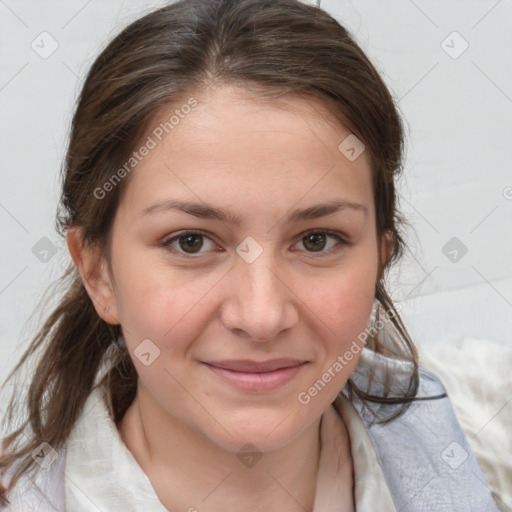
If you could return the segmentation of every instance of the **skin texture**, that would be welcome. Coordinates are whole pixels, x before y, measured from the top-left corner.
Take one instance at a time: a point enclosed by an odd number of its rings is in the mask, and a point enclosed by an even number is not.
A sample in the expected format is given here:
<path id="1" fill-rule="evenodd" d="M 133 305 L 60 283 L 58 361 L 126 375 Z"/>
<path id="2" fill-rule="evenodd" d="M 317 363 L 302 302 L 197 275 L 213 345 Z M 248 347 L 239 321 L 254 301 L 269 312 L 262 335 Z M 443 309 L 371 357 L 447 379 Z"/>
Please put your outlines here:
<path id="1" fill-rule="evenodd" d="M 235 508 L 256 511 L 299 511 L 312 510 L 320 450 L 319 421 L 358 364 L 358 354 L 306 405 L 299 403 L 297 395 L 308 390 L 367 327 L 382 263 L 389 257 L 388 239 L 377 240 L 369 155 L 365 152 L 351 162 L 337 148 L 350 132 L 333 120 L 317 100 L 290 95 L 272 103 L 251 97 L 243 90 L 224 85 L 195 96 L 199 104 L 139 163 L 131 175 L 117 211 L 112 232 L 110 268 L 104 256 L 80 245 L 78 228 L 68 231 L 68 247 L 99 315 L 109 323 L 122 325 L 124 337 L 139 376 L 137 396 L 118 427 L 121 436 L 149 478 L 162 504 L 176 511 L 196 507 L 200 512 Z M 275 391 L 242 392 L 226 383 L 205 366 L 202 361 L 242 359 L 264 361 L 288 356 L 307 361 L 293 379 Z M 241 218 L 238 226 L 173 210 L 146 215 L 140 212 L 158 201 L 173 199 L 207 203 L 227 209 Z M 367 213 L 349 208 L 320 218 L 284 223 L 290 211 L 342 198 L 365 206 Z M 210 236 L 192 240 L 196 253 L 186 253 L 186 239 L 163 248 L 158 244 L 183 230 L 204 229 Z M 347 478 L 345 510 L 353 510 L 352 465 L 347 432 L 344 459 L 339 464 Z M 160 349 L 160 355 L 147 367 L 133 353 L 145 338 Z M 241 463 L 236 453 L 247 443 L 252 443 L 264 456 L 250 469 Z M 235 250 L 250 235 L 263 251 L 249 264 Z M 334 237 L 308 243 L 304 236 L 312 229 L 334 230 L 351 245 L 339 244 Z M 176 108 L 176 104 L 162 111 L 154 124 L 169 118 Z"/>

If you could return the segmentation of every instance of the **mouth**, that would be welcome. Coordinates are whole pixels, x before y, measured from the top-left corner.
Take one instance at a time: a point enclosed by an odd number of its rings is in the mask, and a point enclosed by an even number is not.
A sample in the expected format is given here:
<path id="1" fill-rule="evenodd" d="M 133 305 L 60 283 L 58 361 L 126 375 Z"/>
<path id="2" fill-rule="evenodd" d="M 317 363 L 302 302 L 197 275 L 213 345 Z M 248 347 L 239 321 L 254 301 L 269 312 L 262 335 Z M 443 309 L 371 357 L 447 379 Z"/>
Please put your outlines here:
<path id="1" fill-rule="evenodd" d="M 210 371 L 224 382 L 240 390 L 252 392 L 271 391 L 276 390 L 292 380 L 297 374 L 309 361 L 293 359 L 276 359 L 268 361 L 261 362 L 246 360 L 218 361 L 202 362 Z"/>

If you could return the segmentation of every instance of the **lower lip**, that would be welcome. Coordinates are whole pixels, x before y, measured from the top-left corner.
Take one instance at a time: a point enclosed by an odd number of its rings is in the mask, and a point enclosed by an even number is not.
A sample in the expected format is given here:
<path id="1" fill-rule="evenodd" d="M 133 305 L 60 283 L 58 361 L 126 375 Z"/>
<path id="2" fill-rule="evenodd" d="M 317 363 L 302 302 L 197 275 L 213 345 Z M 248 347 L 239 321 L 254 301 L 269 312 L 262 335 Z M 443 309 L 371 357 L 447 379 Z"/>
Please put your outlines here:
<path id="1" fill-rule="evenodd" d="M 268 391 L 272 391 L 281 387 L 291 380 L 300 370 L 306 363 L 291 367 L 283 368 L 274 371 L 253 373 L 251 372 L 242 372 L 229 370 L 213 366 L 206 363 L 203 363 L 207 368 L 229 384 L 243 391 L 255 392 Z"/>

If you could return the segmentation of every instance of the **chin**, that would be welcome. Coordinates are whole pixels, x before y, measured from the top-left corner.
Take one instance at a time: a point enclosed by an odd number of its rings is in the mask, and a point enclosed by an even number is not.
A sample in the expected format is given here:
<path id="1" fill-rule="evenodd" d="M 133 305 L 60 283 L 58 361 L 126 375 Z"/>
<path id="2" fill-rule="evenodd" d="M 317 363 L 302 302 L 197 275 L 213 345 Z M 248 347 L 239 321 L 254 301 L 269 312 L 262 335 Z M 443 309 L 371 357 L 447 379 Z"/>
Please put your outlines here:
<path id="1" fill-rule="evenodd" d="M 268 452 L 280 449 L 288 444 L 301 434 L 301 433 L 307 426 L 306 422 L 304 425 L 299 424 L 292 414 L 287 417 L 288 412 L 283 412 L 278 419 L 274 419 L 263 422 L 255 422 L 255 417 L 258 413 L 254 412 L 252 416 L 244 420 L 242 419 L 235 424 L 224 425 L 227 431 L 223 429 L 217 430 L 219 436 L 214 440 L 216 444 L 227 450 L 237 453 L 241 451 L 251 451 Z M 241 450 L 245 445 L 251 445 L 257 447 L 246 450 Z"/>

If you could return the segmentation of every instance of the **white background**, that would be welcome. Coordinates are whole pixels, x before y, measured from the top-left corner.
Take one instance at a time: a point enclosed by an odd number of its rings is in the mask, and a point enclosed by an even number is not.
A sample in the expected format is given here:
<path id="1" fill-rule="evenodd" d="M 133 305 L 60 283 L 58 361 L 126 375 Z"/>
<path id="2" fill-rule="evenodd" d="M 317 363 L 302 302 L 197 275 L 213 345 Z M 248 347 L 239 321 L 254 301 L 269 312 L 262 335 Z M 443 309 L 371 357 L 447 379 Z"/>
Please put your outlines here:
<path id="1" fill-rule="evenodd" d="M 471 336 L 512 346 L 512 152 L 511 147 L 512 125 L 512 0 L 448 1 L 365 1 L 323 0 L 321 5 L 350 30 L 378 68 L 398 102 L 407 130 L 407 156 L 403 180 L 399 181 L 400 203 L 414 229 L 408 232 L 409 249 L 400 265 L 390 274 L 392 295 L 403 307 L 403 317 L 417 345 Z M 59 276 L 69 257 L 64 241 L 58 238 L 54 226 L 59 190 L 59 179 L 73 107 L 84 75 L 103 46 L 131 21 L 166 2 L 122 1 L 4 1 L 0 2 L 0 34 L 1 176 L 0 201 L 1 249 L 0 304 L 0 379 L 5 378 L 56 299 L 49 298 L 44 314 L 31 316 L 48 283 Z M 30 47 L 44 30 L 58 42 L 58 49 L 45 60 Z M 58 248 L 57 254 L 44 264 L 31 251 L 42 237 L 48 237 Z M 460 261 L 450 262 L 441 249 L 454 236 L 469 249 Z M 442 48 L 442 41 L 453 56 L 469 45 L 461 55 L 454 59 Z"/>

